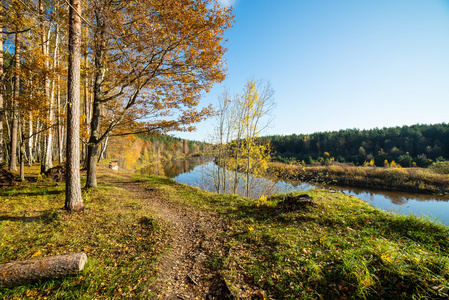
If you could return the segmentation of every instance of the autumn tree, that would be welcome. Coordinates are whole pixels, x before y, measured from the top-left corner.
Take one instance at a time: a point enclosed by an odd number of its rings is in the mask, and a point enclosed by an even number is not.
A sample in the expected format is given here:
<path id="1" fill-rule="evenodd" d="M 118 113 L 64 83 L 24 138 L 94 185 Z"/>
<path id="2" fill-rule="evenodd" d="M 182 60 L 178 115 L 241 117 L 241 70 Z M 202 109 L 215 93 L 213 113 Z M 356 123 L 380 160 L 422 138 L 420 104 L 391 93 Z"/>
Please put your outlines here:
<path id="1" fill-rule="evenodd" d="M 120 135 L 138 132 L 152 132 L 174 130 L 192 130 L 191 124 L 200 120 L 210 114 L 210 108 L 195 110 L 202 91 L 208 91 L 214 83 L 224 80 L 224 69 L 222 59 L 225 49 L 221 44 L 224 31 L 229 27 L 232 16 L 230 9 L 221 7 L 213 2 L 200 0 L 184 1 L 168 0 L 163 2 L 151 0 L 118 2 L 116 1 L 96 0 L 90 2 L 90 18 L 93 24 L 90 35 L 94 77 L 93 98 L 87 161 L 87 187 L 96 187 L 96 164 L 99 144 L 111 135 Z"/>
<path id="2" fill-rule="evenodd" d="M 233 173 L 232 184 L 231 190 L 236 194 L 240 183 L 240 173 L 244 173 L 245 190 L 245 194 L 249 197 L 251 193 L 251 176 L 261 176 L 266 169 L 269 158 L 269 145 L 262 143 L 257 139 L 262 131 L 266 129 L 270 123 L 275 104 L 274 99 L 274 91 L 268 81 L 260 81 L 250 80 L 247 83 L 242 94 L 237 94 L 231 99 L 227 92 L 223 93 L 220 99 L 219 114 L 219 123 L 216 130 L 218 138 L 219 154 L 220 164 L 226 169 L 231 169 Z M 219 174 L 223 192 L 227 190 L 226 170 Z"/>
<path id="3" fill-rule="evenodd" d="M 234 107 L 234 120 L 236 120 L 235 126 L 240 134 L 233 142 L 235 146 L 231 146 L 235 154 L 236 160 L 236 168 L 245 174 L 245 186 L 246 196 L 249 197 L 251 190 L 251 175 L 260 176 L 266 170 L 269 157 L 269 146 L 258 142 L 257 139 L 262 131 L 266 129 L 270 123 L 273 110 L 275 105 L 274 98 L 274 91 L 268 81 L 259 81 L 249 80 L 244 89 L 244 93 L 238 97 Z M 241 162 L 237 161 L 240 156 Z"/>
<path id="4" fill-rule="evenodd" d="M 62 22 L 62 17 L 67 9 L 68 5 L 62 5 L 62 0 L 45 1 L 41 0 L 24 1 L 16 0 L 6 0 L 2 2 L 1 13 L 2 32 L 15 39 L 7 40 L 6 57 L 12 58 L 4 64 L 13 67 L 6 68 L 2 81 L 7 108 L 5 116 L 7 127 L 9 147 L 4 148 L 8 151 L 9 166 L 14 169 L 16 165 L 17 150 L 20 149 L 21 173 L 23 173 L 23 160 L 27 157 L 29 165 L 37 158 L 42 164 L 42 171 L 47 170 L 52 164 L 52 155 L 54 144 L 51 131 L 55 124 L 55 108 L 53 103 L 56 95 L 60 96 L 60 78 L 65 78 L 65 64 L 60 62 L 63 55 L 57 50 L 65 38 L 59 34 L 65 31 L 66 21 Z M 17 77 L 16 88 L 12 84 Z"/>

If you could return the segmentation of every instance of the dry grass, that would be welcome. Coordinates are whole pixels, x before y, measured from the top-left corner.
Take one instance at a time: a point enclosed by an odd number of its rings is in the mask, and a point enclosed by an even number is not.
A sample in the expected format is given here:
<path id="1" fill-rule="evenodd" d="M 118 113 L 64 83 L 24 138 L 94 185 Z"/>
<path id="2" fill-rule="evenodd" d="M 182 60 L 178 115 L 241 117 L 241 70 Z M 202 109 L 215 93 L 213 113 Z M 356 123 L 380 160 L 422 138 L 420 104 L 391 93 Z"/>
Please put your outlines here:
<path id="1" fill-rule="evenodd" d="M 292 179 L 309 182 L 326 183 L 330 183 L 358 187 L 367 187 L 394 190 L 408 191 L 412 192 L 445 194 L 449 192 L 449 176 L 435 173 L 428 169 L 418 168 L 387 168 L 365 167 L 358 167 L 337 163 L 326 166 L 305 166 L 291 165 L 275 162 L 270 164 L 269 169 L 270 173 L 280 178 L 288 179 Z"/>

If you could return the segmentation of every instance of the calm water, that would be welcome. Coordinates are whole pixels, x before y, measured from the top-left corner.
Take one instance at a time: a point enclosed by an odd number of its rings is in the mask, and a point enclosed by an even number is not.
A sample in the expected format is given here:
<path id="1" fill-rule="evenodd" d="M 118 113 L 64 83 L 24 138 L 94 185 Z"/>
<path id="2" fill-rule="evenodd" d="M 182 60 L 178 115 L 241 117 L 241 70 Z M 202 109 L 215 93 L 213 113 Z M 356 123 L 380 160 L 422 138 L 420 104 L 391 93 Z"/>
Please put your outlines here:
<path id="1" fill-rule="evenodd" d="M 333 186 L 326 186 L 326 188 L 331 188 L 359 198 L 369 203 L 375 207 L 390 211 L 407 215 L 411 213 L 429 218 L 433 220 L 436 219 L 444 224 L 449 225 L 449 196 L 444 196 L 397 192 Z M 204 189 L 213 192 L 217 191 L 216 175 L 218 171 L 223 172 L 223 170 L 216 165 L 209 158 L 205 159 L 197 158 L 195 159 L 174 161 L 163 166 L 161 165 L 143 170 L 146 173 L 162 175 L 173 178 L 175 181 Z M 275 182 L 268 179 L 251 177 L 250 180 L 252 186 L 251 195 L 252 198 L 258 198 L 262 194 L 269 195 L 279 193 L 286 193 L 299 190 L 309 190 L 317 187 L 313 185 L 299 182 L 287 182 L 283 181 Z M 243 175 L 239 180 L 239 194 L 245 195 L 245 182 Z M 232 178 L 233 174 L 227 171 L 227 178 Z M 226 191 L 230 193 L 233 191 Z"/>

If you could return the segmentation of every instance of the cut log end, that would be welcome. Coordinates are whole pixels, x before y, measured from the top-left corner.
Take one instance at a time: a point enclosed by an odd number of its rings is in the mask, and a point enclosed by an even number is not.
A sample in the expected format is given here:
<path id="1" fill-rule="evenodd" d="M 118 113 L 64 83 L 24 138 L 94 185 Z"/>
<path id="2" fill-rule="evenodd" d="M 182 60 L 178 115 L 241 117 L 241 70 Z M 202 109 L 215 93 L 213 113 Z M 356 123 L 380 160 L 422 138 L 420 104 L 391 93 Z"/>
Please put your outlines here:
<path id="1" fill-rule="evenodd" d="M 85 265 L 87 261 L 87 255 L 84 253 L 80 253 L 78 254 L 82 254 L 81 255 L 78 262 L 78 271 L 81 272 L 84 268 Z"/>

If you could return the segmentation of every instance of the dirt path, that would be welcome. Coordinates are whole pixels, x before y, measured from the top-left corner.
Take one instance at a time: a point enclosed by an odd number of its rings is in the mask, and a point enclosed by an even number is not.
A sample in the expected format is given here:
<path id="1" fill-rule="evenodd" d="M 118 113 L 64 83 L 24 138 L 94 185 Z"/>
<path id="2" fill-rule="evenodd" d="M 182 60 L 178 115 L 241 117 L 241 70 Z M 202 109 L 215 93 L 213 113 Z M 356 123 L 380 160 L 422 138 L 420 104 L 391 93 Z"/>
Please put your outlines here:
<path id="1" fill-rule="evenodd" d="M 215 273 L 205 267 L 208 256 L 215 249 L 221 246 L 217 236 L 227 228 L 226 221 L 211 213 L 197 210 L 177 202 L 170 201 L 160 192 L 155 189 L 144 187 L 141 183 L 135 182 L 130 178 L 125 182 L 114 182 L 115 185 L 132 193 L 143 200 L 158 217 L 166 223 L 169 228 L 171 238 L 169 242 L 171 250 L 157 262 L 157 266 L 159 270 L 158 282 L 151 288 L 158 294 L 159 299 L 223 299 L 223 287 Z"/>

